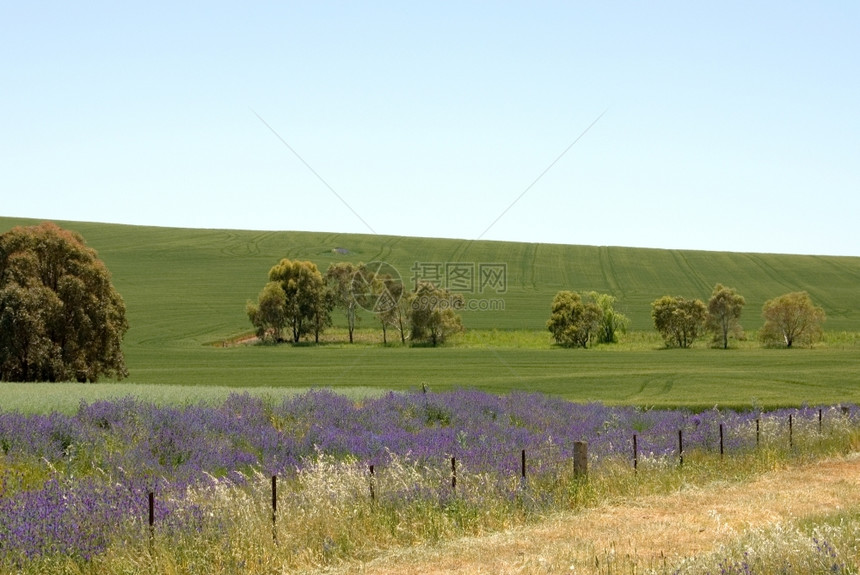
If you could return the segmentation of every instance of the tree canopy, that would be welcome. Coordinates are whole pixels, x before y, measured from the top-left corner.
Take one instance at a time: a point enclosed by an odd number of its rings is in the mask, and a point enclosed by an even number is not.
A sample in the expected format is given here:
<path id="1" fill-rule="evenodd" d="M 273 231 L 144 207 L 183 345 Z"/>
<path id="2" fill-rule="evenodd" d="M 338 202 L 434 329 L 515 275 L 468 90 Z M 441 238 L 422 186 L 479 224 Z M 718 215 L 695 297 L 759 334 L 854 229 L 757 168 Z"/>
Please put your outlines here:
<path id="1" fill-rule="evenodd" d="M 309 261 L 294 261 L 283 259 L 270 269 L 267 282 L 255 301 L 247 301 L 246 312 L 260 341 L 275 343 L 284 341 L 283 332 L 289 330 L 289 340 L 296 343 L 313 332 L 316 342 L 323 329 L 331 325 L 331 312 L 336 306 L 344 310 L 350 343 L 354 342 L 354 330 L 360 319 L 360 314 L 373 314 L 381 324 L 384 344 L 388 342 L 388 330 L 393 327 L 400 336 L 401 343 L 405 344 L 408 336 L 413 342 L 437 345 L 445 342 L 448 337 L 464 330 L 459 310 L 466 306 L 463 296 L 428 282 L 421 282 L 415 291 L 407 294 L 397 272 L 385 263 L 357 264 L 341 262 L 331 264 L 325 275 L 321 274 L 315 264 Z"/>
<path id="2" fill-rule="evenodd" d="M 596 304 L 601 309 L 601 316 L 598 323 L 597 339 L 598 343 L 618 343 L 618 333 L 626 333 L 630 323 L 628 318 L 623 314 L 615 310 L 616 297 L 609 294 L 592 291 L 588 293 L 588 298 Z"/>
<path id="3" fill-rule="evenodd" d="M 550 319 L 547 322 L 547 328 L 552 334 L 557 344 L 567 347 L 587 347 L 588 343 L 600 328 L 603 317 L 603 310 L 599 304 L 591 298 L 584 300 L 580 294 L 572 291 L 565 290 L 557 293 L 553 299 Z"/>
<path id="4" fill-rule="evenodd" d="M 287 322 L 286 313 L 287 305 L 285 292 L 278 282 L 268 282 L 259 294 L 257 303 L 247 302 L 246 311 L 251 322 L 256 327 L 256 335 L 261 341 L 276 343 L 282 339 L 282 334 Z"/>
<path id="5" fill-rule="evenodd" d="M 737 338 L 743 337 L 743 330 L 739 322 L 740 316 L 746 299 L 735 290 L 717 283 L 708 302 L 708 312 L 706 324 L 706 328 L 714 334 L 714 342 L 726 349 L 728 348 L 728 340 L 730 336 Z"/>
<path id="6" fill-rule="evenodd" d="M 405 344 L 406 340 L 408 319 L 407 309 L 409 304 L 401 278 L 394 268 L 385 263 L 373 262 L 368 265 L 360 264 L 359 273 L 355 275 L 354 291 L 359 301 L 360 307 L 374 314 L 380 322 L 384 344 L 388 344 L 388 328 L 392 327 L 399 333 L 401 342 Z"/>
<path id="7" fill-rule="evenodd" d="M 404 296 L 404 287 L 401 281 L 390 276 L 383 276 L 381 280 L 382 286 L 380 299 L 385 298 L 386 304 L 378 307 L 377 316 L 381 324 L 383 335 L 383 343 L 388 343 L 387 334 L 389 327 L 393 327 L 400 337 L 401 343 L 406 343 L 408 310 L 408 298 Z"/>
<path id="8" fill-rule="evenodd" d="M 708 309 L 700 299 L 689 300 L 679 296 L 664 296 L 652 303 L 652 317 L 656 329 L 662 336 L 667 347 L 689 348 L 703 331 Z"/>
<path id="9" fill-rule="evenodd" d="M 409 297 L 408 315 L 411 325 L 411 340 L 418 342 L 429 342 L 434 346 L 445 341 L 450 335 L 464 331 L 461 317 L 456 310 L 463 309 L 465 302 L 462 295 L 434 285 L 428 282 L 420 282 L 415 291 Z"/>
<path id="10" fill-rule="evenodd" d="M 97 381 L 100 376 L 123 378 L 128 374 L 121 348 L 122 340 L 128 328 L 124 301 L 112 285 L 109 271 L 93 249 L 88 247 L 80 234 L 62 229 L 51 222 L 31 227 L 17 227 L 0 236 L 0 381 Z"/>
<path id="11" fill-rule="evenodd" d="M 338 262 L 330 265 L 325 274 L 326 288 L 329 292 L 335 306 L 344 310 L 347 321 L 348 335 L 350 344 L 354 342 L 354 330 L 360 318 L 357 314 L 359 305 L 354 286 L 363 284 L 364 275 L 361 268 L 350 262 Z"/>
<path id="12" fill-rule="evenodd" d="M 811 345 L 821 336 L 821 325 L 826 319 L 825 312 L 821 307 L 814 305 L 808 293 L 804 291 L 783 294 L 764 303 L 762 314 L 765 322 L 759 333 L 759 338 L 767 345 L 781 345 L 790 348 L 796 344 Z"/>
<path id="13" fill-rule="evenodd" d="M 331 323 L 330 314 L 333 304 L 333 299 L 326 287 L 325 280 L 315 264 L 309 261 L 292 261 L 285 258 L 269 270 L 269 282 L 260 293 L 257 303 L 249 302 L 245 308 L 249 319 L 256 328 L 258 337 L 279 342 L 282 338 L 282 329 L 290 328 L 292 342 L 299 342 L 301 338 L 312 333 L 316 341 L 325 327 Z"/>

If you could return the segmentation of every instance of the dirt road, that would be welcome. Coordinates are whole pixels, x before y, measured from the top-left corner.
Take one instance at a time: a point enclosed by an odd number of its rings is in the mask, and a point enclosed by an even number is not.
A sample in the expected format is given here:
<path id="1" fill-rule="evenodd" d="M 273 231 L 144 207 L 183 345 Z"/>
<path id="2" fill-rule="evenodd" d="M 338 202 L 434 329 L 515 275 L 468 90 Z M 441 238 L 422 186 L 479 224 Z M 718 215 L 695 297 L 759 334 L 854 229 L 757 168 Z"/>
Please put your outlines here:
<path id="1" fill-rule="evenodd" d="M 560 514 L 540 523 L 484 537 L 465 538 L 430 547 L 419 547 L 391 552 L 369 563 L 344 565 L 338 572 L 373 574 L 461 574 L 574 572 L 570 566 L 580 561 L 591 561 L 614 554 L 635 556 L 647 564 L 711 551 L 722 543 L 727 543 L 747 529 L 765 527 L 787 520 L 860 506 L 860 459 L 859 455 L 769 473 L 749 482 L 693 488 L 668 495 L 635 498 L 618 505 L 606 505 L 579 513 Z"/>

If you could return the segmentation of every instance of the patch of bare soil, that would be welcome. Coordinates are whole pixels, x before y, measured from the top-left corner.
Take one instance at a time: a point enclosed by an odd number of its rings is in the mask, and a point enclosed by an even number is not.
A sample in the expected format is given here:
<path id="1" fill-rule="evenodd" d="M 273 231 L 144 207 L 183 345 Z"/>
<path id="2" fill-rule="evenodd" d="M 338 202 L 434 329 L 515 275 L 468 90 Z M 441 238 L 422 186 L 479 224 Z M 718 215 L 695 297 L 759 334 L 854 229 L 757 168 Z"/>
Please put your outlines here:
<path id="1" fill-rule="evenodd" d="M 856 456 L 771 472 L 751 481 L 737 484 L 718 484 L 684 490 L 669 495 L 637 497 L 620 504 L 606 505 L 579 513 L 562 513 L 540 523 L 484 537 L 465 538 L 434 546 L 425 546 L 393 551 L 368 563 L 344 565 L 341 572 L 371 574 L 464 574 L 574 572 L 570 565 L 611 553 L 625 555 L 658 565 L 665 560 L 709 552 L 731 541 L 748 529 L 763 528 L 788 520 L 838 511 L 860 506 L 860 457 Z"/>

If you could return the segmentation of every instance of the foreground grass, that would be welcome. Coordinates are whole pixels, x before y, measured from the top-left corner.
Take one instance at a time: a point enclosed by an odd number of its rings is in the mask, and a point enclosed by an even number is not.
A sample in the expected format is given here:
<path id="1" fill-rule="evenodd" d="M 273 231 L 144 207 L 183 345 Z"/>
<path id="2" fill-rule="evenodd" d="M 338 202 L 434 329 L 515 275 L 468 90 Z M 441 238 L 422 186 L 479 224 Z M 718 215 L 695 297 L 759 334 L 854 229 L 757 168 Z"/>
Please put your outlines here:
<path id="1" fill-rule="evenodd" d="M 468 575 L 482 573 L 570 573 L 607 574 L 632 573 L 667 574 L 769 574 L 856 573 L 860 560 L 856 541 L 860 530 L 860 487 L 854 479 L 860 469 L 860 461 L 855 456 L 772 470 L 742 481 L 682 486 L 678 491 L 625 498 L 575 512 L 560 512 L 532 524 L 481 537 L 466 537 L 436 545 L 387 553 L 368 563 L 346 564 L 332 572 L 411 575 L 452 572 Z"/>
<path id="2" fill-rule="evenodd" d="M 402 459 L 374 477 L 374 500 L 370 496 L 370 477 L 362 466 L 324 456 L 283 486 L 273 526 L 268 478 L 258 477 L 243 488 L 220 485 L 187 493 L 188 502 L 205 501 L 211 515 L 201 518 L 197 532 L 171 532 L 169 526 L 157 525 L 151 535 L 141 517 L 137 530 L 126 531 L 105 552 L 89 561 L 58 556 L 18 565 L 20 573 L 240 573 L 327 572 L 408 573 L 445 572 L 478 573 L 490 571 L 606 573 L 854 573 L 860 564 L 856 543 L 860 525 L 860 489 L 854 479 L 860 462 L 841 458 L 860 447 L 860 434 L 821 435 L 790 450 L 773 446 L 723 459 L 714 453 L 690 452 L 681 466 L 670 460 L 644 460 L 636 473 L 626 461 L 606 461 L 594 466 L 587 480 L 575 477 L 570 469 L 562 469 L 556 477 L 522 483 L 516 477 L 503 482 L 462 471 L 456 490 L 442 488 L 448 479 L 443 472 L 421 469 Z M 786 489 L 791 519 L 762 521 L 761 516 L 787 512 L 775 505 L 780 487 Z M 434 498 L 385 495 L 425 489 L 438 494 Z M 847 461 L 850 484 L 840 484 L 836 472 Z M 683 514 L 675 528 L 668 508 Z M 829 483 L 816 491 L 816 478 L 827 478 Z M 816 505 L 825 512 L 808 513 Z M 834 510 L 834 493 L 841 498 Z M 689 516 L 695 506 L 703 512 Z M 646 527 L 634 534 L 633 526 Z"/>

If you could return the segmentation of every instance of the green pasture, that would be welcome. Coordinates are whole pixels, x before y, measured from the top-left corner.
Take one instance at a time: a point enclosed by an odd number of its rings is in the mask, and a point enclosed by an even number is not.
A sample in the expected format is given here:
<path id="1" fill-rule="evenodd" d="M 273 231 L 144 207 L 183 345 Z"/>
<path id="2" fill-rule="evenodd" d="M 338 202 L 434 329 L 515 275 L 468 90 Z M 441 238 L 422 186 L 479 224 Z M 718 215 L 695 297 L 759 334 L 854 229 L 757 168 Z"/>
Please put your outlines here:
<path id="1" fill-rule="evenodd" d="M 573 399 L 660 406 L 769 406 L 814 403 L 860 402 L 860 346 L 852 333 L 860 332 L 860 258 L 554 245 L 325 233 L 174 229 L 71 222 L 56 222 L 81 233 L 110 268 L 116 288 L 125 299 L 130 327 L 124 347 L 131 378 L 104 388 L 104 394 L 131 393 L 158 398 L 157 386 L 176 386 L 164 399 L 177 402 L 215 399 L 232 389 L 276 393 L 322 386 L 364 394 L 393 389 L 472 387 L 503 393 L 515 390 L 542 391 Z M 397 269 L 408 287 L 418 263 L 474 264 L 504 264 L 505 285 L 488 286 L 465 297 L 503 302 L 504 310 L 463 312 L 468 333 L 453 345 L 438 349 L 381 346 L 372 316 L 363 318 L 364 341 L 352 346 L 340 342 L 346 337 L 337 331 L 321 346 L 268 346 L 224 345 L 250 332 L 244 304 L 258 295 L 270 267 L 282 257 L 313 260 L 323 271 L 334 261 L 385 261 Z M 651 333 L 650 302 L 666 293 L 706 299 L 717 281 L 735 288 L 748 300 L 741 323 L 751 332 L 761 325 L 760 308 L 766 299 L 791 291 L 806 290 L 828 315 L 825 330 L 850 334 L 810 350 L 768 350 L 748 341 L 729 351 L 709 349 L 702 343 L 692 350 L 663 350 Z M 631 318 L 633 332 L 622 345 L 570 351 L 553 347 L 544 327 L 553 295 L 561 289 L 605 291 L 618 297 L 617 307 Z M 62 388 L 63 409 L 73 409 L 81 398 L 98 397 L 90 386 L 22 388 L 0 383 L 0 408 L 38 409 L 39 399 Z M 0 232 L 38 221 L 0 218 Z"/>
<path id="2" fill-rule="evenodd" d="M 230 392 L 248 392 L 275 398 L 316 387 L 326 387 L 358 397 L 383 393 L 387 390 L 419 390 L 425 385 L 433 392 L 466 386 L 503 394 L 514 390 L 541 391 L 575 400 L 660 407 L 685 406 L 695 410 L 717 406 L 742 409 L 808 404 L 860 403 L 860 347 L 782 350 L 740 349 L 724 351 L 703 348 L 687 350 L 583 350 L 488 347 L 403 348 L 361 344 L 349 347 L 345 344 L 315 347 L 261 346 L 226 348 L 203 347 L 198 350 L 167 349 L 150 356 L 138 356 L 139 364 L 128 382 L 97 384 L 1 384 L 4 409 L 74 411 L 82 398 L 87 401 L 130 394 L 158 403 L 188 403 L 220 401 Z"/>
<path id="3" fill-rule="evenodd" d="M 679 406 L 701 409 L 717 406 L 740 408 L 809 404 L 860 403 L 860 349 L 764 350 L 756 349 L 628 350 L 624 351 L 511 348 L 408 348 L 368 345 L 344 346 L 203 348 L 194 353 L 171 349 L 157 357 L 142 357 L 146 366 L 137 368 L 129 383 L 113 384 L 105 390 L 117 395 L 123 392 L 149 397 L 157 393 L 155 383 L 178 387 L 164 399 L 177 401 L 219 399 L 231 390 L 277 395 L 285 388 L 325 387 L 355 394 L 372 394 L 392 390 L 416 390 L 425 385 L 434 392 L 465 386 L 498 393 L 520 390 L 545 392 L 575 400 L 662 407 Z M 89 385 L 68 386 L 69 395 L 89 390 Z"/>

